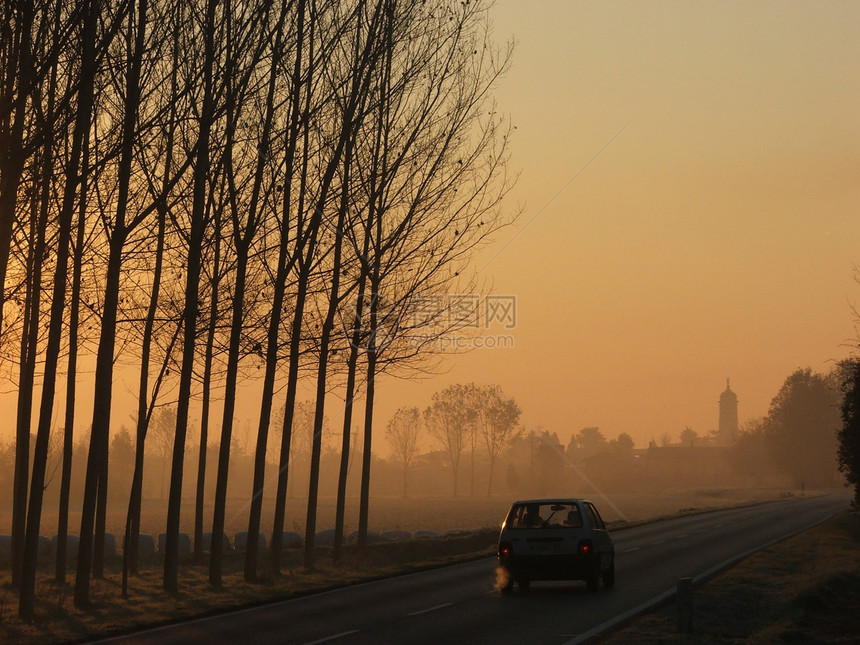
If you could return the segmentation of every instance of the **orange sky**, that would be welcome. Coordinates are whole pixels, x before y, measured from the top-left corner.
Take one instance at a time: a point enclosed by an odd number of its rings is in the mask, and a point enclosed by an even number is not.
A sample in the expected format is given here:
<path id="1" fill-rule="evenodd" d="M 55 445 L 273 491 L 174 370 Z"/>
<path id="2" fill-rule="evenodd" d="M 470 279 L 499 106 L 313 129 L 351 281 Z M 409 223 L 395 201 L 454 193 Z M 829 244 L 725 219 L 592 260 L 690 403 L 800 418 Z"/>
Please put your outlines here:
<path id="1" fill-rule="evenodd" d="M 717 400 L 729 377 L 738 396 L 740 422 L 767 414 L 768 405 L 789 373 L 802 366 L 825 372 L 851 349 L 845 345 L 856 337 L 852 305 L 860 305 L 860 286 L 853 279 L 860 255 L 860 4 L 853 2 L 590 2 L 499 0 L 492 12 L 496 40 L 517 39 L 513 68 L 496 89 L 498 110 L 510 114 L 516 129 L 510 168 L 521 176 L 505 207 L 508 214 L 522 206 L 522 218 L 475 259 L 474 269 L 498 294 L 516 296 L 516 328 L 508 330 L 495 326 L 485 333 L 512 335 L 515 348 L 478 350 L 444 359 L 444 374 L 411 383 L 384 376 L 377 386 L 375 447 L 385 453 L 384 424 L 400 405 L 426 407 L 433 392 L 455 382 L 495 383 L 520 404 L 527 424 L 557 433 L 563 442 L 584 426 L 599 426 L 609 439 L 628 431 L 639 448 L 669 432 L 675 439 L 686 425 L 703 434 L 717 427 Z M 114 428 L 127 424 L 134 407 L 134 373 L 120 369 L 114 392 Z M 246 389 L 237 416 L 240 428 L 255 426 L 258 398 Z M 93 393 L 82 380 L 80 419 L 88 426 Z M 334 396 L 326 410 L 336 429 L 342 406 Z M 0 397 L 8 415 L 15 409 L 13 391 Z"/>
<path id="2" fill-rule="evenodd" d="M 379 413 L 384 422 L 399 404 L 426 406 L 433 391 L 455 381 L 494 382 L 519 402 L 527 421 L 567 439 L 583 426 L 598 425 L 610 439 L 627 431 L 641 448 L 667 431 L 676 438 L 685 425 L 703 434 L 717 427 L 717 401 L 728 376 L 738 397 L 740 422 L 763 415 L 785 378 L 799 366 L 825 372 L 851 350 L 844 345 L 856 336 L 851 306 L 860 302 L 853 266 L 860 262 L 860 8 L 856 2 L 588 2 L 499 0 L 492 12 L 497 40 L 517 39 L 513 69 L 496 90 L 498 106 L 516 125 L 511 166 L 522 174 L 507 207 L 524 206 L 522 218 L 475 261 L 497 293 L 517 295 L 515 349 L 478 350 L 446 360 L 449 373 L 418 383 L 381 382 Z"/>

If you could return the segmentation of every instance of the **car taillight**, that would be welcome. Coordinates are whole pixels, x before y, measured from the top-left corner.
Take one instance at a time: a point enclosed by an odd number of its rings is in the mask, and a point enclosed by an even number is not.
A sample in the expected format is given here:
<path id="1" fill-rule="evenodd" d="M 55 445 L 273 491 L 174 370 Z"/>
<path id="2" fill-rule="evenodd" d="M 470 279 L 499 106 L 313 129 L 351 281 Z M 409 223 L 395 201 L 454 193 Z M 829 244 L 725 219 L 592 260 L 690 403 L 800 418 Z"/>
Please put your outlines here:
<path id="1" fill-rule="evenodd" d="M 512 544 L 508 542 L 501 542 L 499 545 L 499 557 L 511 555 L 512 551 Z"/>
<path id="2" fill-rule="evenodd" d="M 579 541 L 578 546 L 578 553 L 581 555 L 590 555 L 593 551 L 593 544 L 592 540 L 588 539 L 584 539 Z"/>

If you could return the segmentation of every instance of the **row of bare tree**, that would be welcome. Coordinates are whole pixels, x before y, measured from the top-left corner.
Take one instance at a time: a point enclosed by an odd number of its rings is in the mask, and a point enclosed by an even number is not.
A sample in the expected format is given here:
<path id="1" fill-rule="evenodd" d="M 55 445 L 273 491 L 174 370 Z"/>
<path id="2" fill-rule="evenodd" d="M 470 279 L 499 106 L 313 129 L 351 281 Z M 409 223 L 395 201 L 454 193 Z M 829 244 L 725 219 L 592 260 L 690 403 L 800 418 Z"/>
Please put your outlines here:
<path id="1" fill-rule="evenodd" d="M 522 434 L 520 423 L 521 412 L 514 400 L 505 396 L 497 385 L 455 384 L 433 394 L 430 405 L 423 411 L 423 421 L 430 434 L 447 457 L 453 478 L 453 496 L 459 495 L 459 464 L 464 451 L 469 448 L 470 462 L 470 495 L 475 496 L 475 457 L 477 444 L 482 443 L 488 457 L 489 471 L 487 487 L 487 496 L 492 491 L 495 466 L 503 450 Z"/>
<path id="2" fill-rule="evenodd" d="M 91 577 L 101 577 L 114 369 L 120 359 L 138 365 L 135 461 L 123 549 L 123 586 L 136 569 L 145 440 L 154 409 L 169 402 L 176 405 L 167 511 L 163 587 L 172 594 L 178 590 L 179 531 L 184 459 L 191 415 L 199 412 L 200 440 L 194 531 L 196 558 L 202 558 L 204 483 L 213 398 L 222 401 L 209 572 L 211 585 L 221 586 L 226 492 L 238 383 L 252 371 L 262 375 L 244 576 L 253 581 L 261 565 L 257 546 L 270 426 L 281 434 L 269 569 L 279 572 L 293 420 L 299 379 L 312 380 L 316 391 L 304 561 L 313 567 L 320 452 L 327 394 L 337 387 L 345 403 L 334 554 L 341 557 L 346 477 L 356 398 L 365 401 L 359 549 L 366 544 L 375 376 L 385 369 L 414 367 L 427 353 L 434 331 L 456 324 L 442 311 L 414 315 L 416 301 L 451 290 L 474 250 L 505 222 L 497 207 L 511 183 L 505 173 L 509 128 L 493 107 L 492 88 L 509 63 L 510 49 L 494 47 L 483 2 L 388 0 L 4 0 L 0 30 L 0 317 L 0 345 L 5 375 L 17 384 L 18 402 L 13 508 L 13 582 L 20 590 L 19 616 L 32 621 L 35 603 L 36 557 L 51 426 L 61 424 L 64 444 L 56 578 L 65 581 L 70 478 L 79 354 L 90 351 L 95 361 L 93 403 L 74 594 L 76 606 L 88 606 Z M 272 419 L 277 392 L 285 397 L 281 419 Z M 54 418 L 55 398 L 64 402 L 62 419 Z M 32 463 L 29 437 L 36 424 Z"/>

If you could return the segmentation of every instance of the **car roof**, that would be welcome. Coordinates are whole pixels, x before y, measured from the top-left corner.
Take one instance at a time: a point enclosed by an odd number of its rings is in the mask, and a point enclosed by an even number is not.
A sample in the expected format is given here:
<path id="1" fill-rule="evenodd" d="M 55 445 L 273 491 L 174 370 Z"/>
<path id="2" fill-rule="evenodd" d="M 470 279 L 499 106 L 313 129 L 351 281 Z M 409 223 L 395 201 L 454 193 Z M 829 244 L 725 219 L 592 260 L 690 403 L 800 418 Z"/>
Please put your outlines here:
<path id="1" fill-rule="evenodd" d="M 541 499 L 534 499 L 520 500 L 513 502 L 513 505 L 534 504 L 574 503 L 579 502 L 588 502 L 588 500 L 581 498 L 543 498 Z"/>

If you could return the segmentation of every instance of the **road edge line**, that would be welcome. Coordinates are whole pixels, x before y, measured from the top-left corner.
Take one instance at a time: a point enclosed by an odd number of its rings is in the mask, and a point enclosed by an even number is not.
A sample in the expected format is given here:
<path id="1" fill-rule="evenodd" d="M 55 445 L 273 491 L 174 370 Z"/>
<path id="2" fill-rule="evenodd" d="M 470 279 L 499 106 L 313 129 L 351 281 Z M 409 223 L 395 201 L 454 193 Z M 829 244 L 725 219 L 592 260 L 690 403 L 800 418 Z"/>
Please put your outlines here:
<path id="1" fill-rule="evenodd" d="M 562 644 L 563 645 L 585 645 L 593 642 L 598 638 L 620 627 L 634 618 L 674 599 L 677 592 L 674 587 L 613 618 Z M 804 527 L 774 539 L 760 546 L 728 559 L 693 577 L 693 587 L 698 586 L 753 554 L 797 535 L 826 522 L 845 509 L 840 509 Z"/>

